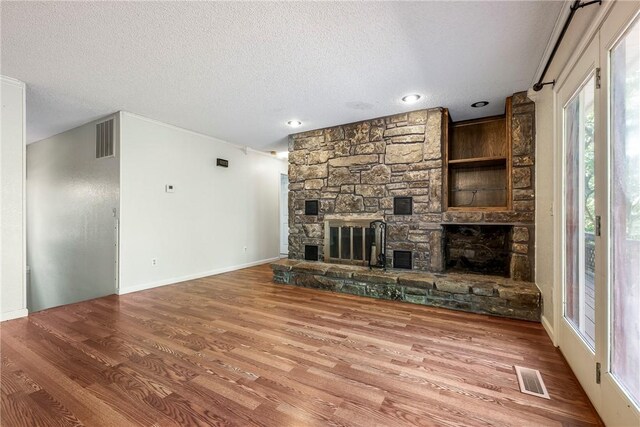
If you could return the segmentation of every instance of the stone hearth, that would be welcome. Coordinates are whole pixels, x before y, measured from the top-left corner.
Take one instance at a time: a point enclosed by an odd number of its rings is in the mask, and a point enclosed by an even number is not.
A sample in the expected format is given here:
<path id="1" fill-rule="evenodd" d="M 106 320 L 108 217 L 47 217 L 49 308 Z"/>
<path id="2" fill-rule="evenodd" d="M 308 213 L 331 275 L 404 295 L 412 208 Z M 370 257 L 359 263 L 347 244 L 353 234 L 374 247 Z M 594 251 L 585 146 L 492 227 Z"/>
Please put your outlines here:
<path id="1" fill-rule="evenodd" d="M 532 321 L 540 321 L 541 303 L 540 292 L 535 284 L 493 276 L 417 272 L 404 270 L 371 270 L 365 267 L 340 265 L 318 262 L 309 262 L 294 260 L 282 260 L 271 265 L 274 273 L 274 282 L 381 299 L 401 301 L 424 305 Z"/>

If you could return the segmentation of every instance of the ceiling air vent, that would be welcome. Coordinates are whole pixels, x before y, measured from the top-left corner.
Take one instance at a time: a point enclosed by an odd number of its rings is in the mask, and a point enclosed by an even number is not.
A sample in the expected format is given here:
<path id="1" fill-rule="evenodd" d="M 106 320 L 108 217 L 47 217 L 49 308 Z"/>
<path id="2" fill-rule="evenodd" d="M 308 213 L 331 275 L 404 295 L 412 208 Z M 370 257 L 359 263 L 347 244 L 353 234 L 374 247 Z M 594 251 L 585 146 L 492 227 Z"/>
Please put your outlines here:
<path id="1" fill-rule="evenodd" d="M 540 373 L 538 370 L 518 366 L 514 366 L 518 380 L 521 392 L 543 398 L 550 399 L 548 392 L 545 386 Z"/>
<path id="2" fill-rule="evenodd" d="M 103 122 L 96 124 L 96 158 L 114 157 L 114 118 Z"/>

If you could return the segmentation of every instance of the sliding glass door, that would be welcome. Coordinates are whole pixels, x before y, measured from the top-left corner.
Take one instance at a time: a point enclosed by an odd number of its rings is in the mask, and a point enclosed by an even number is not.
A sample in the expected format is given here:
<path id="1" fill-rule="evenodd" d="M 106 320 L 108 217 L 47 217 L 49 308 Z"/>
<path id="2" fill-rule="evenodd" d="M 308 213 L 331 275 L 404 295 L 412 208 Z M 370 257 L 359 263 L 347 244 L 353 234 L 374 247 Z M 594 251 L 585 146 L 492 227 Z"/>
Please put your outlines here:
<path id="1" fill-rule="evenodd" d="M 562 201 L 562 214 L 557 223 L 561 232 L 562 276 L 562 309 L 558 326 L 558 343 L 573 371 L 606 424 L 620 426 L 640 425 L 640 4 L 636 2 L 613 2 L 599 30 L 563 79 L 556 91 L 556 100 L 562 108 L 558 112 L 558 135 L 562 143 L 559 196 Z"/>
<path id="2" fill-rule="evenodd" d="M 603 345 L 597 330 L 600 325 L 600 307 L 596 302 L 604 287 L 602 275 L 596 258 L 603 255 L 598 243 L 599 206 L 602 202 L 603 193 L 595 174 L 602 172 L 596 161 L 602 145 L 601 130 L 601 119 L 598 114 L 600 102 L 598 85 L 599 67 L 599 40 L 597 36 L 589 45 L 564 82 L 557 93 L 563 109 L 561 117 L 563 150 L 562 173 L 563 181 L 562 185 L 563 275 L 562 315 L 559 330 L 562 351 L 591 400 L 599 399 L 600 389 L 593 381 L 598 353 Z"/>
<path id="3" fill-rule="evenodd" d="M 610 50 L 610 123 L 611 163 L 610 185 L 611 197 L 610 214 L 611 222 L 610 239 L 611 251 L 611 334 L 610 338 L 611 360 L 611 374 L 636 406 L 640 404 L 640 23 L 637 17 Z"/>

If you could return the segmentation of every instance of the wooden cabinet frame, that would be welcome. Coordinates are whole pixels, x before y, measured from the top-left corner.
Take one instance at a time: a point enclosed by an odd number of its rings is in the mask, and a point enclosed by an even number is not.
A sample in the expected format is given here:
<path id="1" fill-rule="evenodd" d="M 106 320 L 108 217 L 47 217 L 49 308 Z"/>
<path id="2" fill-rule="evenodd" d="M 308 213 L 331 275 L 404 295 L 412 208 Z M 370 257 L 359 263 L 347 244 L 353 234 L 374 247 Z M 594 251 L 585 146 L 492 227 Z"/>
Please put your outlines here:
<path id="1" fill-rule="evenodd" d="M 443 210 L 448 211 L 508 211 L 512 209 L 512 124 L 511 97 L 507 97 L 505 104 L 505 114 L 500 116 L 494 116 L 471 120 L 454 123 L 450 122 L 448 110 L 445 110 L 445 118 L 442 129 L 444 142 L 443 183 Z M 451 193 L 453 184 L 452 174 L 468 168 L 473 168 L 479 172 L 489 171 L 493 168 L 502 166 L 504 164 L 505 175 L 504 179 L 505 189 L 505 204 L 500 206 L 450 206 L 453 202 Z M 460 158 L 454 157 L 452 145 L 454 141 L 455 128 L 460 128 L 466 126 L 475 126 L 493 123 L 497 121 L 504 121 L 505 131 L 503 145 L 503 156 L 489 155 L 478 157 L 468 157 L 464 156 Z M 478 142 L 482 144 L 483 140 Z"/>

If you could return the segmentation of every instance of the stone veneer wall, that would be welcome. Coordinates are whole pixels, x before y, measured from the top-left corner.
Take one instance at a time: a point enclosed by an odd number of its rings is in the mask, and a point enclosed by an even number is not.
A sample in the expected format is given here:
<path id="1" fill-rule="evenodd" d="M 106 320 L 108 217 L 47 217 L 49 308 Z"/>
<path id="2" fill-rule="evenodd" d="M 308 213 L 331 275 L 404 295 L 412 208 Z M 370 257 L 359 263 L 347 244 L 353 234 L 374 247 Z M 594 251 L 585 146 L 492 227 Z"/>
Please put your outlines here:
<path id="1" fill-rule="evenodd" d="M 421 270 L 441 271 L 443 267 L 441 215 L 442 209 L 442 158 L 444 109 L 435 108 L 292 135 L 289 142 L 289 258 L 304 259 L 304 245 L 319 245 L 319 258 L 323 260 L 324 230 L 324 219 L 365 215 L 383 219 L 388 225 L 388 260 L 392 258 L 392 250 L 408 250 L 413 252 L 412 267 Z M 393 196 L 413 196 L 413 215 L 393 216 Z M 317 198 L 320 202 L 319 216 L 304 216 L 304 201 Z"/>
<path id="2" fill-rule="evenodd" d="M 516 280 L 530 280 L 533 276 L 535 190 L 534 185 L 534 139 L 534 103 L 528 99 L 524 91 L 512 96 L 512 210 L 500 212 L 490 211 L 463 212 L 457 211 L 443 212 L 442 199 L 443 147 L 445 143 L 445 110 L 441 108 L 418 111 L 291 135 L 289 139 L 289 259 L 304 259 L 304 245 L 319 245 L 319 259 L 324 260 L 324 219 L 365 215 L 382 218 L 388 225 L 388 260 L 392 259 L 392 250 L 408 250 L 413 252 L 413 269 L 438 272 L 443 270 L 443 224 L 513 224 L 510 266 L 511 277 Z M 413 215 L 393 215 L 393 196 L 413 196 Z M 304 200 L 320 200 L 319 216 L 304 215 Z"/>

